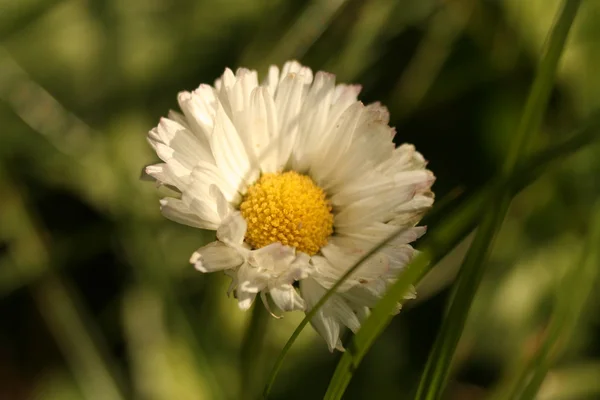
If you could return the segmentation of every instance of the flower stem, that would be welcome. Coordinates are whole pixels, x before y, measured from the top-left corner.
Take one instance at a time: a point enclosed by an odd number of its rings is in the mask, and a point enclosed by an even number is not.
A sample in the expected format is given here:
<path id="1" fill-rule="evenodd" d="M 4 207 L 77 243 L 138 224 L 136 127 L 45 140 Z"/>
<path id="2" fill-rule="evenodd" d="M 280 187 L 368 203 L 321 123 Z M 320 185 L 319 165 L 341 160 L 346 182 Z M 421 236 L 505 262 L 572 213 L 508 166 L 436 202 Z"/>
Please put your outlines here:
<path id="1" fill-rule="evenodd" d="M 269 316 L 264 306 L 257 301 L 255 301 L 251 314 L 250 320 L 242 342 L 241 355 L 242 398 L 249 399 L 253 399 L 257 398 L 260 385 L 262 381 L 262 375 L 264 363 L 264 346 Z"/>

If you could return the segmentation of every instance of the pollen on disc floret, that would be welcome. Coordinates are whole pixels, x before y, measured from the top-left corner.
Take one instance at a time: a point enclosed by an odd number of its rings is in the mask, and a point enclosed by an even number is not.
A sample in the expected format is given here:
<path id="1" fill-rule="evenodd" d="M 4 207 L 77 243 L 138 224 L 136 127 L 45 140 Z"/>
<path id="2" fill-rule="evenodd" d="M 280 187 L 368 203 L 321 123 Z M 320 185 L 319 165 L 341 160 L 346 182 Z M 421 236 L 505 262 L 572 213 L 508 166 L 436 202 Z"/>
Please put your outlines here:
<path id="1" fill-rule="evenodd" d="M 258 181 L 250 186 L 240 206 L 240 210 L 248 225 L 245 239 L 247 243 L 256 249 L 278 242 L 310 255 L 315 255 L 326 243 L 333 230 L 333 219 L 332 208 L 326 198 L 325 192 L 315 184 L 311 178 L 293 171 L 281 173 L 271 173 L 262 175 Z"/>

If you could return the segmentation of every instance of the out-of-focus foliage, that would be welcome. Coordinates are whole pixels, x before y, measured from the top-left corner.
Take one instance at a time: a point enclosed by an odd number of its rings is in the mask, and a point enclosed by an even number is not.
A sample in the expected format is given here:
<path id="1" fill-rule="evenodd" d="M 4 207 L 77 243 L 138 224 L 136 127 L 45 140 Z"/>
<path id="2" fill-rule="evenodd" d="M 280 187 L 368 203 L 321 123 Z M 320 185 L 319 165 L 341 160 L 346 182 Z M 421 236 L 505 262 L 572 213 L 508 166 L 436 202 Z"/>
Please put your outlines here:
<path id="1" fill-rule="evenodd" d="M 324 69 L 338 75 L 338 80 L 363 84 L 363 102 L 380 101 L 389 106 L 399 142 L 415 143 L 439 179 L 434 187 L 439 200 L 452 191 L 469 193 L 487 184 L 508 149 L 546 35 L 559 4 L 558 0 L 353 0 L 288 2 L 282 1 L 0 0 L 0 399 L 243 399 L 240 348 L 249 319 L 226 294 L 228 279 L 217 274 L 202 275 L 186 262 L 192 252 L 212 238 L 209 233 L 171 223 L 159 215 L 157 188 L 138 179 L 143 166 L 157 161 L 144 136 L 170 108 L 176 108 L 176 93 L 216 79 L 225 66 L 257 68 L 263 74 L 269 64 L 296 58 L 315 70 Z M 498 239 L 459 346 L 448 398 L 473 399 L 500 396 L 543 339 L 559 293 L 579 290 L 567 277 L 578 274 L 593 205 L 600 193 L 600 147 L 592 145 L 561 161 L 515 198 Z M 419 289 L 420 297 L 403 310 L 365 358 L 346 393 L 346 399 L 411 398 L 443 315 L 450 283 L 464 253 L 464 245 L 437 266 Z M 600 104 L 600 2 L 588 0 L 583 3 L 564 53 L 550 107 L 534 147 L 539 150 L 560 141 Z M 538 396 L 544 399 L 600 398 L 600 342 L 599 297 L 595 289 Z M 295 345 L 273 390 L 273 399 L 321 398 L 340 355 L 332 354 L 309 328 Z M 268 321 L 262 354 L 252 366 L 254 385 L 260 390 L 267 370 L 303 315 Z M 431 231 L 444 215 L 434 215 L 428 223 Z M 598 276 L 589 277 L 598 289 Z"/>

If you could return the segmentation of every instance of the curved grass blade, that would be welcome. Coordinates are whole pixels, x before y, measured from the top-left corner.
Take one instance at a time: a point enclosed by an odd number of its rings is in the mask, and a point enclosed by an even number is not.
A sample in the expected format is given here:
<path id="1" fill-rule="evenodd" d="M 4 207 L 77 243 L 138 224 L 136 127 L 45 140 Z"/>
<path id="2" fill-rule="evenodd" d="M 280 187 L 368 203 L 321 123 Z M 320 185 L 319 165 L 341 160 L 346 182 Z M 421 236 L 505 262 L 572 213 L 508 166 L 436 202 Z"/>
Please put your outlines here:
<path id="1" fill-rule="evenodd" d="M 266 69 L 270 63 L 278 64 L 286 60 L 293 59 L 300 59 L 319 38 L 331 24 L 336 16 L 348 2 L 347 0 L 313 0 L 306 7 L 286 32 L 282 33 L 281 37 L 276 43 L 274 47 L 266 54 L 259 49 L 264 45 L 264 40 L 259 40 L 249 45 L 240 58 L 241 60 L 240 65 L 253 65 L 259 70 Z"/>
<path id="2" fill-rule="evenodd" d="M 412 285 L 417 283 L 424 276 L 428 269 L 438 261 L 472 230 L 476 220 L 481 213 L 489 197 L 489 190 L 483 190 L 466 202 L 456 211 L 446 219 L 435 230 L 431 232 L 419 254 L 406 268 L 395 283 L 388 290 L 386 294 L 379 302 L 354 338 L 339 362 L 324 399 L 340 399 L 349 383 L 352 376 L 364 356 L 375 340 L 390 322 L 398 302 L 402 303 L 405 296 L 409 291 Z"/>
<path id="3" fill-rule="evenodd" d="M 450 307 L 429 357 L 416 394 L 416 399 L 429 400 L 441 398 L 449 376 L 453 356 L 464 327 L 470 307 L 484 272 L 483 266 L 487 261 L 497 233 L 508 210 L 512 197 L 508 189 L 502 185 L 497 188 L 496 200 L 490 203 L 478 229 L 473 243 L 462 266 L 450 297 Z M 508 179 L 513 175 L 518 162 L 526 152 L 532 137 L 539 129 L 549 98 L 560 57 L 565 46 L 567 36 L 580 4 L 580 0 L 565 0 L 557 21 L 550 34 L 547 48 L 541 62 L 526 103 L 525 108 L 509 153 L 505 161 L 502 175 Z"/>
<path id="4" fill-rule="evenodd" d="M 271 372 L 263 393 L 264 398 L 267 398 L 271 390 L 279 370 L 289 350 L 301 332 L 316 313 L 337 290 L 352 274 L 364 262 L 394 239 L 406 229 L 404 228 L 397 230 L 385 240 L 380 243 L 367 253 L 342 276 L 324 295 L 306 315 L 292 334 L 290 338 L 280 353 Z"/>
<path id="5" fill-rule="evenodd" d="M 405 283 L 402 278 L 411 270 L 422 268 L 414 264 L 425 261 L 430 262 L 427 266 L 432 266 L 474 228 L 476 219 L 481 213 L 483 206 L 490 200 L 491 187 L 487 187 L 470 197 L 431 232 L 425 240 L 421 255 L 411 262 L 395 284 L 388 292 L 373 311 L 386 310 L 382 313 L 387 319 L 386 323 L 379 325 L 379 330 L 366 329 L 367 325 L 372 326 L 374 322 L 372 316 L 364 323 L 361 329 L 354 338 L 355 343 L 358 339 L 361 344 L 353 344 L 342 357 L 348 366 L 354 363 L 357 367 L 364 355 L 376 338 L 391 319 L 398 300 L 403 298 L 411 284 L 417 283 L 418 279 Z M 600 111 L 587 122 L 583 124 L 583 128 L 569 139 L 536 156 L 529 162 L 522 165 L 515 174 L 511 188 L 515 193 L 521 190 L 537 179 L 553 161 L 561 159 L 591 143 L 598 138 L 597 132 L 600 128 Z M 263 394 L 265 398 L 268 396 L 287 353 L 312 316 L 326 300 L 326 299 L 313 307 L 314 312 L 308 314 L 298 326 L 280 353 L 270 374 Z M 348 277 L 344 275 L 324 296 L 328 296 Z M 435 213 L 440 204 L 446 203 L 443 198 L 430 213 Z M 371 254 L 367 254 L 354 268 L 358 267 Z M 338 365 L 336 374 L 341 373 L 344 368 Z M 391 292 L 395 285 L 404 288 Z M 359 350 L 354 355 L 350 354 L 355 348 Z M 416 276 L 423 276 L 417 272 Z M 393 300 L 383 302 L 389 298 Z M 353 357 L 354 361 L 348 363 Z"/>
<path id="6" fill-rule="evenodd" d="M 455 287 L 461 289 L 467 286 L 464 294 L 457 290 L 453 291 L 460 294 L 459 302 L 455 303 L 457 295 L 452 296 L 455 311 L 451 311 L 434 349 L 431 354 L 417 394 L 417 398 L 438 399 L 448 376 L 449 366 L 474 293 L 481 275 L 480 265 L 489 252 L 490 245 L 510 203 L 511 196 L 509 184 L 513 184 L 522 178 L 514 172 L 520 158 L 528 144 L 529 136 L 538 129 L 548 99 L 559 58 L 565 43 L 567 35 L 578 8 L 580 1 L 566 1 L 559 19 L 551 35 L 548 47 L 533 85 L 513 146 L 498 184 L 493 187 L 492 191 L 490 212 L 485 216 L 467 258 L 463 270 Z M 426 268 L 428 258 L 435 259 L 440 257 L 439 244 L 428 248 L 410 265 L 375 308 L 354 339 L 353 344 L 342 357 L 335 372 L 325 397 L 329 400 L 341 398 L 356 368 L 372 344 L 391 319 L 390 315 L 396 302 L 403 297 L 412 283 L 420 278 Z M 458 220 L 455 229 L 459 230 L 464 220 Z"/>
<path id="7" fill-rule="evenodd" d="M 582 313 L 597 280 L 598 274 L 598 266 L 600 262 L 600 249 L 597 245 L 600 241 L 600 201 L 597 201 L 593 211 L 587 240 L 580 259 L 577 264 L 572 267 L 569 274 L 561 285 L 561 289 L 558 295 L 556 309 L 547 329 L 546 337 L 540 348 L 524 367 L 508 398 L 513 399 L 526 399 L 535 398 L 539 389 L 554 361 L 560 356 Z"/>
<path id="8" fill-rule="evenodd" d="M 247 399 L 255 399 L 260 392 L 261 387 L 259 386 L 265 372 L 264 367 L 264 338 L 266 337 L 269 315 L 263 305 L 256 301 L 252 309 L 252 313 L 242 342 L 240 366 L 241 368 L 240 374 L 242 378 L 242 395 Z"/>

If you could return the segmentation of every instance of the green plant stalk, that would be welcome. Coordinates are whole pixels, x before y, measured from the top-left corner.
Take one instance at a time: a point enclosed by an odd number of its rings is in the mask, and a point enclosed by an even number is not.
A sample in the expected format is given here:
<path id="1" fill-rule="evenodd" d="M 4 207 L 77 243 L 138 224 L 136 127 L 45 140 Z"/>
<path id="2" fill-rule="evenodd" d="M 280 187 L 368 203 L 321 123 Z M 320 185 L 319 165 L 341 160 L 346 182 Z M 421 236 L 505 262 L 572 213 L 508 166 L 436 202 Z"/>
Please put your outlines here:
<path id="1" fill-rule="evenodd" d="M 393 318 L 393 312 L 399 302 L 403 303 L 403 298 L 409 291 L 412 285 L 418 282 L 425 274 L 431 265 L 435 264 L 463 238 L 474 226 L 476 219 L 481 213 L 489 197 L 489 190 L 483 190 L 465 203 L 438 226 L 427 238 L 419 254 L 407 267 L 379 302 L 354 338 L 339 362 L 324 398 L 329 399 L 340 399 L 352 377 L 353 373 L 372 344 Z"/>
<path id="2" fill-rule="evenodd" d="M 472 285 L 464 297 L 460 292 L 462 300 L 454 312 L 449 313 L 458 315 L 457 319 L 445 319 L 455 323 L 458 334 L 446 336 L 443 329 L 431 355 L 417 395 L 426 398 L 437 398 L 441 392 L 447 379 L 449 366 L 455 345 L 446 349 L 442 343 L 445 336 L 452 345 L 452 336 L 460 336 L 470 303 L 480 276 L 479 267 L 480 263 L 488 254 L 491 243 L 509 205 L 511 197 L 508 193 L 499 197 L 495 194 L 501 190 L 507 191 L 506 184 L 496 185 L 493 191 L 492 203 L 498 206 L 485 216 L 469 253 L 465 261 L 465 266 L 472 266 L 469 272 L 460 271 L 459 280 Z M 541 72 L 536 78 L 518 131 L 517 138 L 511 150 L 512 155 L 508 157 L 501 179 L 513 177 L 513 173 L 527 140 L 527 134 L 536 131 L 541 121 L 541 114 L 547 103 L 549 93 L 555 71 L 568 31 L 580 1 L 567 3 L 552 34 L 547 51 L 540 67 Z M 422 277 L 423 261 L 418 258 L 406 270 L 378 304 L 359 332 L 355 337 L 354 344 L 347 353 L 343 355 L 331 381 L 325 399 L 340 399 L 350 380 L 353 372 L 372 343 L 390 321 L 389 315 L 395 302 L 402 297 L 414 279 Z M 428 249 L 422 253 L 426 258 L 433 251 Z M 451 332 L 456 329 L 446 323 L 446 330 Z M 435 357 L 441 353 L 445 353 L 446 357 L 442 359 Z M 457 283 L 456 287 L 464 287 L 465 283 L 461 284 Z M 430 379 L 437 386 L 429 386 Z"/>
<path id="3" fill-rule="evenodd" d="M 600 263 L 600 251 L 598 247 L 600 240 L 600 201 L 597 201 L 593 212 L 587 240 L 579 262 L 571 268 L 570 273 L 566 280 L 561 286 L 562 290 L 558 294 L 556 310 L 547 329 L 547 334 L 543 344 L 523 370 L 522 374 L 509 398 L 529 399 L 534 398 L 554 361 L 561 355 L 566 344 L 576 325 L 597 280 L 598 270 Z"/>
<path id="4" fill-rule="evenodd" d="M 263 397 L 267 398 L 271 390 L 278 372 L 282 365 L 285 358 L 291 347 L 301 332 L 318 311 L 325 303 L 361 264 L 389 243 L 396 237 L 406 229 L 403 228 L 398 230 L 371 250 L 347 271 L 324 295 L 306 315 L 292 334 L 284 346 L 277 359 L 267 381 L 267 383 L 263 392 Z"/>
<path id="5" fill-rule="evenodd" d="M 556 22 L 549 35 L 546 47 L 525 105 L 522 116 L 506 159 L 503 170 L 505 177 L 511 176 L 522 155 L 527 153 L 531 140 L 540 127 L 549 99 L 560 58 L 566 43 L 567 37 L 582 0 L 564 0 Z"/>
<path id="6" fill-rule="evenodd" d="M 240 65 L 255 65 L 258 70 L 266 69 L 271 62 L 276 64 L 289 59 L 300 59 L 314 43 L 332 23 L 335 17 L 348 2 L 347 0 L 313 0 L 305 8 L 287 31 L 283 35 L 274 47 L 266 55 L 261 52 L 259 48 L 262 44 L 257 41 L 251 44 L 241 57 Z M 258 58 L 256 54 L 262 54 Z"/>
<path id="7" fill-rule="evenodd" d="M 450 298 L 450 308 L 445 318 L 429 358 L 416 395 L 416 399 L 436 399 L 440 398 L 444 389 L 449 375 L 452 359 L 459 340 L 473 299 L 484 272 L 482 265 L 486 262 L 498 230 L 510 205 L 511 197 L 504 194 L 497 202 L 491 202 L 494 212 L 486 212 L 461 268 Z"/>
<path id="8" fill-rule="evenodd" d="M 255 399 L 257 394 L 257 390 L 260 386 L 257 385 L 257 381 L 260 382 L 264 373 L 264 340 L 266 335 L 269 316 L 264 306 L 258 302 L 254 303 L 249 323 L 242 342 L 241 353 L 241 369 L 240 374 L 242 378 L 242 390 L 241 397 L 249 399 Z"/>
<path id="9" fill-rule="evenodd" d="M 487 261 L 497 233 L 509 208 L 512 197 L 507 187 L 500 185 L 495 191 L 497 195 L 484 216 L 478 229 L 473 243 L 466 256 L 451 294 L 449 310 L 430 354 L 415 397 L 420 400 L 433 400 L 441 398 L 449 376 L 452 360 L 466 321 L 470 307 L 484 272 L 483 266 Z M 565 45 L 568 33 L 579 8 L 580 0 L 566 0 L 560 12 L 559 17 L 550 34 L 548 44 L 534 81 L 524 109 L 523 114 L 502 171 L 502 176 L 509 180 L 513 175 L 518 162 L 527 151 L 532 137 L 539 129 L 552 87 L 559 60 Z"/>
<path id="10" fill-rule="evenodd" d="M 491 187 L 486 187 L 470 197 L 441 223 L 426 237 L 419 256 L 414 259 L 400 276 L 398 281 L 388 291 L 384 297 L 373 310 L 373 313 L 381 313 L 386 319 L 385 323 L 374 322 L 372 316 L 364 323 L 361 329 L 354 338 L 354 341 L 359 340 L 362 344 L 351 346 L 357 349 L 355 354 L 349 354 L 353 349 L 349 349 L 341 359 L 348 365 L 354 363 L 357 367 L 366 352 L 380 333 L 388 324 L 399 300 L 402 302 L 411 285 L 416 283 L 423 274 L 419 271 L 409 272 L 423 268 L 420 264 L 424 262 L 426 270 L 444 256 L 446 251 L 451 250 L 475 225 L 476 218 L 480 215 L 484 205 L 491 199 Z M 516 193 L 527 186 L 536 179 L 555 161 L 561 159 L 591 143 L 598 138 L 597 132 L 600 128 L 600 111 L 583 124 L 583 128 L 566 141 L 551 148 L 532 158 L 530 162 L 524 163 L 515 174 L 511 188 Z M 268 396 L 287 353 L 301 332 L 318 309 L 327 299 L 323 299 L 306 316 L 293 333 L 279 355 L 272 369 L 263 393 L 265 398 Z M 345 274 L 324 296 L 329 296 L 345 279 Z M 340 363 L 336 370 L 336 375 L 340 376 L 346 370 Z M 442 199 L 430 213 L 436 212 L 438 205 L 447 203 Z M 366 258 L 360 260 L 353 268 L 357 268 Z M 461 229 L 452 229 L 460 225 Z M 378 328 L 373 328 L 376 323 Z M 415 276 L 419 278 L 411 280 Z"/>

